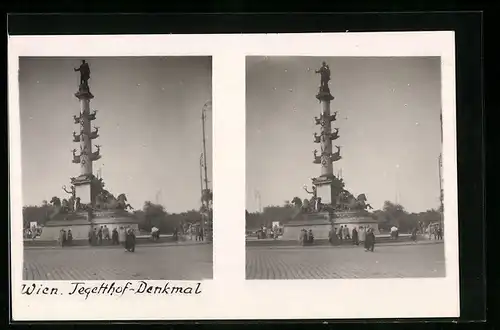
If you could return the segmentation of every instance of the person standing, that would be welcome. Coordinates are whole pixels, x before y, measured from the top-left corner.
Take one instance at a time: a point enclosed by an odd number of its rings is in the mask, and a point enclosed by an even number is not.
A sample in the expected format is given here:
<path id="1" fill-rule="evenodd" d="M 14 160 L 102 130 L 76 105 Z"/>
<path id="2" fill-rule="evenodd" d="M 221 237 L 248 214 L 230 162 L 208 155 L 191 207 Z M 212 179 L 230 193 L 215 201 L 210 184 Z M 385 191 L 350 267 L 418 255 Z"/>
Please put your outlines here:
<path id="1" fill-rule="evenodd" d="M 362 226 L 361 225 L 358 233 L 358 239 L 361 244 L 363 244 L 365 243 L 366 235 L 366 229 Z"/>
<path id="2" fill-rule="evenodd" d="M 64 245 L 64 231 L 62 228 L 59 233 L 59 244 L 62 248 Z"/>
<path id="3" fill-rule="evenodd" d="M 119 230 L 118 235 L 119 233 L 118 239 L 119 237 L 119 244 L 125 245 L 126 236 L 125 229 L 124 227 L 120 227 Z"/>
<path id="4" fill-rule="evenodd" d="M 342 244 L 343 238 L 343 225 L 341 225 L 338 230 L 337 235 L 340 241 L 340 244 Z"/>
<path id="5" fill-rule="evenodd" d="M 299 236 L 299 241 L 302 246 L 306 245 L 307 237 L 307 235 L 305 229 L 301 229 Z"/>
<path id="6" fill-rule="evenodd" d="M 98 245 L 102 245 L 103 233 L 103 226 L 101 226 L 98 231 L 97 233 L 98 241 Z"/>
<path id="7" fill-rule="evenodd" d="M 119 241 L 117 228 L 115 228 L 117 227 L 113 228 L 111 236 L 112 236 L 112 244 L 115 245 L 119 245 Z"/>
<path id="8" fill-rule="evenodd" d="M 176 226 L 173 231 L 173 239 L 176 243 L 178 240 L 178 229 Z"/>
<path id="9" fill-rule="evenodd" d="M 411 233 L 411 239 L 415 244 L 417 241 L 417 232 L 418 230 L 416 226 L 415 229 L 414 227 Z"/>
<path id="10" fill-rule="evenodd" d="M 392 226 L 390 230 L 391 239 L 396 240 L 397 238 L 397 234 L 398 228 L 396 226 Z"/>
<path id="11" fill-rule="evenodd" d="M 443 240 L 443 231 L 441 226 L 439 226 L 437 230 L 437 234 L 438 240 Z"/>
<path id="12" fill-rule="evenodd" d="M 351 239 L 350 238 L 350 232 L 348 227 L 347 224 L 344 228 L 344 238 L 347 240 Z"/>
<path id="13" fill-rule="evenodd" d="M 135 235 L 133 230 L 131 229 L 133 228 L 127 228 L 126 232 L 125 245 L 126 250 L 130 252 L 135 252 Z"/>
<path id="14" fill-rule="evenodd" d="M 106 224 L 105 226 L 104 224 L 103 232 L 105 241 L 106 240 L 110 240 L 110 234 L 109 229 Z"/>
<path id="15" fill-rule="evenodd" d="M 93 242 L 91 243 L 93 246 L 97 245 L 97 228 L 94 228 L 92 232 L 91 241 Z"/>
<path id="16" fill-rule="evenodd" d="M 67 243 L 68 245 L 72 245 L 72 240 L 73 238 L 72 233 L 70 228 L 67 233 Z"/>
<path id="17" fill-rule="evenodd" d="M 369 227 L 366 232 L 365 245 L 364 244 L 365 250 L 365 251 L 369 251 L 374 252 L 375 238 L 375 236 L 372 228 Z"/>
<path id="18" fill-rule="evenodd" d="M 314 236 L 311 228 L 308 233 L 308 243 L 311 245 L 315 244 L 314 243 Z"/>
<path id="19" fill-rule="evenodd" d="M 358 232 L 355 226 L 352 230 L 352 237 L 353 245 L 359 245 Z"/>
<path id="20" fill-rule="evenodd" d="M 336 228 L 335 228 L 332 226 L 331 230 L 329 232 L 329 243 L 332 245 L 334 245 L 336 236 Z"/>

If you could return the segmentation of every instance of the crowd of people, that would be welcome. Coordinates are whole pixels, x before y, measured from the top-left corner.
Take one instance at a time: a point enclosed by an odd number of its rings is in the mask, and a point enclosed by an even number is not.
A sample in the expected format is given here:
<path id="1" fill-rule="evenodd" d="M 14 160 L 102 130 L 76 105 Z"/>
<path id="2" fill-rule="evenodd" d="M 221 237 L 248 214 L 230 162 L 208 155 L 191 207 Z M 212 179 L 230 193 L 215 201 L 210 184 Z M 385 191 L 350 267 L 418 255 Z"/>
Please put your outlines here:
<path id="1" fill-rule="evenodd" d="M 275 225 L 271 228 L 272 227 L 267 227 L 263 225 L 255 232 L 255 234 L 258 239 L 267 239 L 269 238 L 276 239 L 281 235 L 283 234 L 283 228 L 279 226 Z"/>
<path id="2" fill-rule="evenodd" d="M 30 228 L 25 228 L 23 232 L 23 238 L 28 239 L 34 239 L 39 236 L 41 235 L 42 229 L 43 228 L 39 227 L 34 226 Z"/>
<path id="3" fill-rule="evenodd" d="M 65 229 L 61 229 L 59 235 L 59 237 L 58 242 L 61 247 L 72 245 L 73 236 L 70 228 L 67 232 Z"/>
<path id="4" fill-rule="evenodd" d="M 107 241 L 111 241 L 111 245 L 118 245 L 122 244 L 127 251 L 134 252 L 136 243 L 136 236 L 133 228 L 129 227 L 123 227 L 115 228 L 110 232 L 109 228 L 105 225 L 98 227 L 100 228 L 95 227 L 89 231 L 88 239 L 89 245 L 94 246 L 103 244 L 103 240 Z"/>
<path id="5" fill-rule="evenodd" d="M 313 245 L 314 243 L 314 236 L 311 228 L 308 232 L 306 229 L 302 229 L 300 233 L 299 240 L 301 245 L 304 246 L 309 245 Z"/>
<path id="6" fill-rule="evenodd" d="M 365 251 L 369 251 L 373 252 L 375 245 L 375 232 L 373 228 L 369 226 L 365 226 L 353 227 L 351 231 L 347 225 L 342 225 L 339 227 L 333 227 L 329 233 L 329 240 L 330 244 L 335 245 L 339 245 L 346 241 L 351 240 L 352 244 L 358 246 L 361 244 L 364 246 Z"/>
<path id="7" fill-rule="evenodd" d="M 443 230 L 441 226 L 439 225 L 435 225 L 437 226 L 429 226 L 428 230 L 429 238 L 430 239 L 439 240 L 443 240 Z"/>
<path id="8" fill-rule="evenodd" d="M 98 227 L 95 227 L 89 230 L 88 237 L 88 241 L 89 245 L 94 246 L 99 246 L 103 244 L 103 241 L 110 241 L 112 245 L 118 245 L 122 244 L 127 251 L 134 252 L 136 243 L 136 236 L 133 229 L 130 227 L 125 227 L 115 228 L 110 232 L 108 227 L 106 225 Z M 62 247 L 71 246 L 73 241 L 73 235 L 71 229 L 66 230 L 62 228 L 59 233 L 58 244 Z"/>
<path id="9" fill-rule="evenodd" d="M 352 244 L 358 246 L 361 244 L 365 247 L 365 251 L 369 251 L 373 252 L 375 245 L 375 234 L 374 229 L 369 226 L 360 226 L 359 228 L 355 227 L 350 230 L 346 225 L 342 225 L 339 227 L 334 227 L 330 230 L 328 239 L 331 245 L 341 245 L 344 241 L 351 240 Z M 299 237 L 299 241 L 302 246 L 310 245 L 314 245 L 314 235 L 312 229 L 307 230 L 305 229 L 301 229 Z"/>
<path id="10" fill-rule="evenodd" d="M 195 237 L 195 240 L 198 241 L 203 241 L 205 240 L 204 233 L 205 235 L 203 228 L 199 225 L 191 225 L 188 229 L 188 231 L 190 235 L 190 240 L 193 240 L 193 237 Z M 177 228 L 176 231 L 175 230 L 174 235 L 178 236 L 178 233 Z"/>

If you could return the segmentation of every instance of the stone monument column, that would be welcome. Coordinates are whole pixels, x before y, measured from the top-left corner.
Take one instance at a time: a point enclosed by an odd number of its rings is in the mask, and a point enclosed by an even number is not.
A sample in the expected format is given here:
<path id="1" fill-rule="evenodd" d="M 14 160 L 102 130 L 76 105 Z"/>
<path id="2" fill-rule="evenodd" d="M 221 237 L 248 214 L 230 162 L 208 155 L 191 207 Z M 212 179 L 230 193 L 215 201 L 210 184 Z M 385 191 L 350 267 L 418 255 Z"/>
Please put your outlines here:
<path id="1" fill-rule="evenodd" d="M 80 164 L 80 175 L 72 180 L 72 183 L 75 187 L 76 198 L 79 198 L 81 204 L 86 205 L 94 203 L 93 197 L 96 194 L 92 192 L 96 179 L 93 174 L 93 168 L 92 163 L 100 158 L 100 146 L 96 146 L 97 152 L 92 152 L 92 140 L 98 137 L 98 129 L 91 131 L 91 123 L 96 117 L 96 113 L 95 109 L 91 114 L 90 107 L 90 100 L 94 98 L 90 90 L 88 82 L 90 75 L 90 69 L 88 63 L 82 61 L 80 67 L 74 70 L 80 72 L 80 83 L 79 88 L 75 95 L 79 100 L 80 104 L 80 113 L 78 117 L 74 115 L 74 122 L 79 125 L 79 133 L 73 132 L 73 142 L 79 142 L 80 155 L 76 155 L 76 150 L 73 150 L 73 162 Z"/>
<path id="2" fill-rule="evenodd" d="M 321 105 L 321 110 L 320 117 L 315 117 L 316 125 L 320 125 L 320 135 L 315 134 L 315 143 L 319 143 L 321 148 L 321 154 L 317 155 L 316 149 L 314 163 L 321 165 L 321 175 L 313 180 L 313 184 L 316 188 L 317 194 L 323 204 L 335 205 L 337 197 L 343 187 L 341 181 L 333 173 L 333 163 L 341 159 L 339 146 L 334 153 L 332 146 L 332 142 L 338 138 L 338 130 L 332 132 L 331 123 L 336 120 L 336 113 L 331 114 L 330 103 L 334 98 L 331 94 L 328 84 L 330 79 L 330 70 L 327 64 L 323 61 L 321 69 L 315 71 L 321 75 L 321 83 L 318 94 L 316 96 Z"/>
<path id="3" fill-rule="evenodd" d="M 322 150 L 321 159 L 321 176 L 333 176 L 333 165 L 330 160 L 330 156 L 332 153 L 332 142 L 330 138 L 331 133 L 330 108 L 330 96 L 333 100 L 333 96 L 328 93 L 327 95 L 321 95 L 321 92 L 318 96 L 320 100 L 322 109 L 321 116 L 321 152 Z"/>
<path id="4" fill-rule="evenodd" d="M 92 175 L 93 171 L 92 165 L 92 161 L 90 160 L 90 156 L 92 152 L 92 145 L 90 135 L 91 126 L 90 109 L 90 101 L 93 97 L 90 92 L 80 89 L 80 91 L 74 95 L 80 100 L 80 119 L 79 123 L 80 127 L 80 175 L 84 175 L 87 176 Z"/>

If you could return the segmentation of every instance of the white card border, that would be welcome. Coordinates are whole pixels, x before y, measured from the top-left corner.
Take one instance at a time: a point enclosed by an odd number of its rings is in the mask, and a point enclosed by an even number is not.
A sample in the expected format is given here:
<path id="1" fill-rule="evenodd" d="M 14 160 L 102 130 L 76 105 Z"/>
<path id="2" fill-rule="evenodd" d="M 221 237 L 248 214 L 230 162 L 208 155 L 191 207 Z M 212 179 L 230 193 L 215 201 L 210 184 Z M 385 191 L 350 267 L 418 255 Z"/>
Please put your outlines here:
<path id="1" fill-rule="evenodd" d="M 12 315 L 14 320 L 144 320 L 153 319 L 174 320 L 197 319 L 295 319 L 459 317 L 458 224 L 455 95 L 455 47 L 454 32 L 450 31 L 426 32 L 229 35 L 41 36 L 9 36 L 8 70 L 9 74 L 9 143 L 11 214 L 11 255 Z M 116 300 L 102 296 L 83 301 L 70 297 L 21 296 L 19 292 L 22 275 L 22 215 L 20 130 L 19 123 L 18 56 L 46 57 L 144 56 L 186 56 L 213 56 L 213 158 L 214 224 L 214 280 L 204 282 L 204 294 L 192 297 L 134 296 Z M 412 279 L 281 280 L 263 281 L 245 281 L 245 241 L 244 237 L 245 183 L 245 75 L 245 59 L 246 55 L 279 56 L 317 56 L 321 57 L 344 56 L 358 57 L 375 56 L 440 56 L 442 61 L 443 157 L 444 180 L 446 278 Z M 303 292 L 314 297 L 311 301 L 305 301 Z"/>

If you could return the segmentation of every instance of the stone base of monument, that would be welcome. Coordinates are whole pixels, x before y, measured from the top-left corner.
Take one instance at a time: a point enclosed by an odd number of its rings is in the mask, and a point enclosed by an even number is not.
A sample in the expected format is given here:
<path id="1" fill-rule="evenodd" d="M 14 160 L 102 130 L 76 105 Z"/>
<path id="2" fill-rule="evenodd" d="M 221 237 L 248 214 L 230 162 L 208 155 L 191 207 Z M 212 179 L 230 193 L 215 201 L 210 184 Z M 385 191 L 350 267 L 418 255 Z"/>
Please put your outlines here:
<path id="1" fill-rule="evenodd" d="M 282 240 L 299 240 L 300 234 L 303 229 L 308 230 L 306 231 L 312 230 L 315 239 L 328 239 L 330 231 L 332 227 L 332 215 L 328 212 L 318 212 L 314 213 L 301 213 L 294 217 L 296 218 L 283 225 L 283 231 Z"/>
<path id="2" fill-rule="evenodd" d="M 291 239 L 284 239 L 281 236 L 277 239 L 262 239 L 246 240 L 246 247 L 296 247 L 301 246 L 299 241 L 297 238 Z M 392 239 L 389 234 L 384 235 L 376 235 L 376 245 L 381 244 L 408 244 L 412 243 L 410 234 L 400 234 L 397 240 Z M 349 246 L 356 247 L 353 243 L 351 239 L 342 241 L 338 240 L 335 244 L 331 244 L 327 238 L 321 239 L 317 239 L 315 238 L 313 246 L 329 246 L 333 245 L 338 246 Z M 424 237 L 419 236 L 417 241 L 430 241 Z M 364 245 L 360 242 L 359 247 L 361 247 Z M 305 246 L 306 248 L 311 246 Z"/>
<path id="3" fill-rule="evenodd" d="M 367 226 L 371 227 L 374 231 L 375 235 L 380 234 L 378 226 L 378 221 L 371 216 L 369 212 L 365 211 L 338 211 L 333 214 L 332 220 L 333 218 L 334 227 L 338 228 L 341 226 L 348 227 L 351 234 L 353 228 L 359 229 L 361 226 L 366 228 Z"/>
<path id="4" fill-rule="evenodd" d="M 325 212 L 303 213 L 299 214 L 292 220 L 286 224 L 284 224 L 282 240 L 299 240 L 301 229 L 312 230 L 315 240 L 328 239 L 332 226 L 337 229 L 341 226 L 348 226 L 350 234 L 353 228 L 365 227 L 370 226 L 374 231 L 376 236 L 379 234 L 378 221 L 372 218 L 369 212 L 365 211 L 338 211 L 334 212 Z"/>
<path id="5" fill-rule="evenodd" d="M 109 228 L 110 234 L 114 228 L 126 227 L 130 227 L 137 231 L 138 231 L 138 222 L 134 215 L 124 210 L 104 210 L 93 212 L 89 221 L 87 211 L 64 214 L 59 214 L 46 223 L 42 230 L 39 240 L 42 241 L 54 241 L 59 239 L 59 234 L 61 229 L 72 231 L 73 240 L 88 240 L 89 232 L 92 228 L 98 228 L 102 226 Z"/>
<path id="6" fill-rule="evenodd" d="M 160 236 L 160 239 L 154 241 L 149 234 L 148 236 L 140 236 L 136 237 L 136 245 L 143 245 L 147 244 L 154 245 L 162 243 L 175 243 L 172 235 L 168 235 Z M 44 240 L 40 238 L 34 239 L 24 239 L 24 247 L 52 247 L 60 245 L 57 240 Z M 84 239 L 73 239 L 71 246 L 89 246 L 88 239 Z M 113 245 L 111 240 L 103 240 L 101 245 L 96 245 L 95 247 L 117 246 L 118 245 Z"/>

